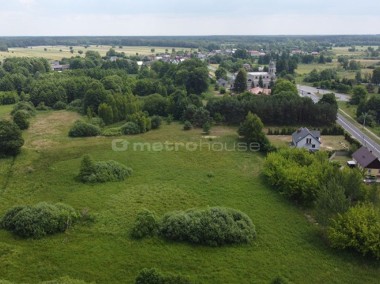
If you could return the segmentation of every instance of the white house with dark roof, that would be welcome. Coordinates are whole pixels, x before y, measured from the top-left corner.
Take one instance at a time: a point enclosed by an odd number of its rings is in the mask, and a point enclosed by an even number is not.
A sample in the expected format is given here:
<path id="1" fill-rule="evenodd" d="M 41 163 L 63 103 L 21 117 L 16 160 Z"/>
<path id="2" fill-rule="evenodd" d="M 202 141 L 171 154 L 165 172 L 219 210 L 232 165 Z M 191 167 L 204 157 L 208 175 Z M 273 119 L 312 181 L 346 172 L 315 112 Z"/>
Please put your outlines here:
<path id="1" fill-rule="evenodd" d="M 320 131 L 311 131 L 307 128 L 300 128 L 292 134 L 292 145 L 297 148 L 304 148 L 309 150 L 310 151 L 318 151 L 320 148 L 321 143 L 320 138 Z"/>

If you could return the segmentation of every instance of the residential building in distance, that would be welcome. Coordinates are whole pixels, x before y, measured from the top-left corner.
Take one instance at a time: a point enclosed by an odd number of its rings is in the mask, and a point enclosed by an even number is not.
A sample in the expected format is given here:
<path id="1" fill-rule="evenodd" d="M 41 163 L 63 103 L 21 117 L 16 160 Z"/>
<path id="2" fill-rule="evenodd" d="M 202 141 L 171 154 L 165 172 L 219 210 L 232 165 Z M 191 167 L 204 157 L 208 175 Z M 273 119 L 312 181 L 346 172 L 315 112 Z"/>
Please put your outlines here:
<path id="1" fill-rule="evenodd" d="M 292 145 L 297 148 L 303 148 L 307 149 L 312 152 L 317 151 L 320 149 L 321 142 L 320 139 L 320 131 L 311 131 L 307 128 L 300 128 L 292 134 Z"/>

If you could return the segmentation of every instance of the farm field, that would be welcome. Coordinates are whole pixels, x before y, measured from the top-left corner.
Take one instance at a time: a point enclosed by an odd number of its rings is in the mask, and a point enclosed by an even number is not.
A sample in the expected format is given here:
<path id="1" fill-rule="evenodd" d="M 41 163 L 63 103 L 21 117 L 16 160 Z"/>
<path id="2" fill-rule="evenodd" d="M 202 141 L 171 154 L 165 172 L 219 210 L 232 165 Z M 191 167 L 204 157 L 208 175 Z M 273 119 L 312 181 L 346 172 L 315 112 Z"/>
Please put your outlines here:
<path id="1" fill-rule="evenodd" d="M 106 54 L 112 46 L 95 46 L 91 45 L 87 49 L 83 46 L 73 46 L 74 53 L 72 54 L 69 46 L 36 46 L 25 48 L 9 48 L 9 52 L 0 52 L 0 61 L 6 58 L 11 57 L 42 57 L 51 60 L 59 60 L 64 57 L 69 58 L 73 56 L 79 56 L 84 57 L 87 50 L 90 50 L 99 52 L 101 56 L 105 56 Z M 159 53 L 165 53 L 166 48 L 170 54 L 173 47 L 161 47 L 139 46 L 123 46 L 122 48 L 114 47 L 117 52 L 124 52 L 127 56 L 139 54 L 140 55 L 147 55 Z M 189 51 L 192 49 L 186 48 L 174 48 L 178 51 Z M 83 51 L 82 56 L 78 52 L 79 50 Z M 155 49 L 154 53 L 151 52 L 151 49 Z"/>
<path id="2" fill-rule="evenodd" d="M 24 133 L 25 145 L 17 159 L 0 159 L 0 216 L 11 206 L 23 204 L 34 204 L 42 201 L 66 203 L 81 211 L 87 211 L 95 217 L 94 223 L 76 225 L 65 233 L 36 240 L 23 240 L 0 229 L 0 278 L 17 283 L 36 283 L 66 276 L 92 283 L 133 283 L 136 276 L 141 269 L 155 267 L 163 272 L 187 275 L 193 283 L 269 283 L 279 275 L 293 283 L 304 283 L 306 279 L 311 283 L 376 283 L 380 270 L 379 262 L 367 260 L 356 254 L 331 250 L 319 235 L 316 225 L 309 222 L 304 213 L 266 185 L 260 174 L 264 159 L 262 155 L 257 153 L 233 151 L 210 151 L 206 143 L 221 142 L 231 148 L 237 140 L 236 127 L 213 127 L 210 134 L 214 140 L 202 138 L 200 129 L 183 132 L 181 124 L 163 125 L 161 129 L 151 131 L 143 135 L 123 136 L 131 145 L 135 143 L 180 142 L 203 143 L 203 148 L 188 152 L 183 146 L 177 151 L 133 151 L 133 146 L 123 152 L 114 152 L 111 147 L 113 138 L 98 137 L 73 139 L 66 136 L 70 127 L 79 116 L 75 113 L 64 111 L 39 112 L 31 122 L 31 127 Z M 137 213 L 144 208 L 154 211 L 160 216 L 169 211 L 208 206 L 225 206 L 243 211 L 252 219 L 257 231 L 257 238 L 251 245 L 216 247 L 209 247 L 164 241 L 155 237 L 137 241 L 130 238 L 129 233 Z M 124 182 L 88 185 L 75 181 L 83 154 L 91 154 L 95 160 L 114 160 L 133 168 L 134 174 Z M 4 115 L 10 109 L 0 105 L 0 114 Z"/>

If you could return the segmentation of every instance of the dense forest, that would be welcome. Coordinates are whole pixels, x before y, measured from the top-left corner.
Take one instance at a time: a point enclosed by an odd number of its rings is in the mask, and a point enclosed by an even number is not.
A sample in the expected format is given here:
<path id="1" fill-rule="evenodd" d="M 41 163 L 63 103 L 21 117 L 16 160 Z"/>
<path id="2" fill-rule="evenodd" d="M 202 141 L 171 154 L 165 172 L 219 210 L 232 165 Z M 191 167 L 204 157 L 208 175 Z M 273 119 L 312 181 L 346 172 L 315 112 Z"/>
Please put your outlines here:
<path id="1" fill-rule="evenodd" d="M 286 46 L 290 48 L 306 48 L 309 46 L 314 48 L 318 47 L 341 46 L 364 45 L 380 45 L 380 35 L 323 35 L 319 36 L 138 36 L 131 36 L 75 37 L 0 37 L 0 50 L 5 50 L 12 47 L 22 47 L 48 45 L 104 45 L 127 46 L 166 46 L 196 48 L 206 48 L 210 50 L 219 48 L 226 45 L 234 45 L 242 47 L 264 47 L 268 46 L 272 48 L 282 46 Z"/>

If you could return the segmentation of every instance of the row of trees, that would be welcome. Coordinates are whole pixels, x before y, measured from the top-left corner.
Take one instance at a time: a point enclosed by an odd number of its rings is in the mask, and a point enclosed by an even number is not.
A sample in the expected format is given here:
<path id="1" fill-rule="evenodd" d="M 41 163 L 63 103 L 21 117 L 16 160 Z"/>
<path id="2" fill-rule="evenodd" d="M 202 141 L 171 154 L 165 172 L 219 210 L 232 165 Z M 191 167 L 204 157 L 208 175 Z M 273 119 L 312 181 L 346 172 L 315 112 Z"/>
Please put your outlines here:
<path id="1" fill-rule="evenodd" d="M 322 226 L 332 247 L 343 249 L 347 248 L 355 250 L 364 255 L 370 255 L 380 259 L 380 215 L 378 206 L 379 190 L 376 186 L 372 188 L 366 187 L 362 181 L 363 177 L 359 170 L 346 168 L 341 171 L 340 166 L 329 162 L 326 152 L 318 152 L 313 154 L 301 149 L 282 149 L 277 152 L 270 153 L 266 159 L 263 171 L 268 183 L 275 189 L 298 204 L 312 208 L 316 219 Z"/>
<path id="2" fill-rule="evenodd" d="M 206 107 L 213 118 L 222 116 L 223 120 L 230 124 L 238 124 L 243 121 L 248 112 L 251 112 L 258 115 L 264 124 L 269 125 L 299 125 L 326 126 L 334 124 L 336 120 L 337 108 L 335 98 L 332 102 L 328 100 L 322 100 L 315 104 L 310 98 L 300 97 L 295 93 L 284 93 L 271 96 L 253 96 L 249 93 L 233 97 L 226 97 L 210 99 Z"/>

